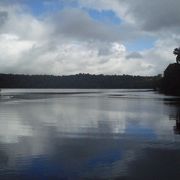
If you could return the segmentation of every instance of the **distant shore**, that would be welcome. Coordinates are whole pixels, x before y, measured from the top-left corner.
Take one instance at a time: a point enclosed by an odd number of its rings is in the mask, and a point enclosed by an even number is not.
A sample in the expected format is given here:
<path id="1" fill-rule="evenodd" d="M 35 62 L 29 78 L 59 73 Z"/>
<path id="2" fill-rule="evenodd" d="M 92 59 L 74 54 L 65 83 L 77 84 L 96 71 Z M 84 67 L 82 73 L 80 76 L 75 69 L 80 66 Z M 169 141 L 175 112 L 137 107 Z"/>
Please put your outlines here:
<path id="1" fill-rule="evenodd" d="M 84 74 L 68 75 L 64 76 L 44 75 L 34 75 L 12 74 L 0 74 L 0 88 L 67 88 L 88 89 L 120 89 L 124 88 L 131 89 L 155 89 L 159 76 L 142 76 L 122 75 L 107 75 L 99 74 L 101 75 Z"/>

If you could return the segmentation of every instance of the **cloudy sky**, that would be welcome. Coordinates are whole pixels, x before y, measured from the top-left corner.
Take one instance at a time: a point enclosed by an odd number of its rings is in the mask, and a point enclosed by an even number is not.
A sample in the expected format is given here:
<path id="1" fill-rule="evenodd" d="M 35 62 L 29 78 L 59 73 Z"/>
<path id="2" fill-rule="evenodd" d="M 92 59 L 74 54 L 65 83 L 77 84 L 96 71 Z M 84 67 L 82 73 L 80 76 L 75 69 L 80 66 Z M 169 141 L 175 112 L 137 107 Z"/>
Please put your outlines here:
<path id="1" fill-rule="evenodd" d="M 99 73 L 110 74 L 152 75 L 156 75 L 163 72 L 164 68 L 170 63 L 175 62 L 175 57 L 172 53 L 173 49 L 180 45 L 180 12 L 179 10 L 180 4 L 179 0 L 105 0 L 0 0 L 0 73 L 48 74 L 63 75 L 82 73 L 101 74 Z"/>

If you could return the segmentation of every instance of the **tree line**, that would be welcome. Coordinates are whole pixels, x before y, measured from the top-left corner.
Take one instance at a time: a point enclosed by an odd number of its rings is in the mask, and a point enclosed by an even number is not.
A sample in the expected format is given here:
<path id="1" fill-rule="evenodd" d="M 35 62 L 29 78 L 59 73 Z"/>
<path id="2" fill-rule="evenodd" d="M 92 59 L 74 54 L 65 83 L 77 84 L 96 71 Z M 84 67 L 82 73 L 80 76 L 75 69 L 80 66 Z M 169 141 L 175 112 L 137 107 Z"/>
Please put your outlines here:
<path id="1" fill-rule="evenodd" d="M 97 75 L 87 74 L 65 75 L 61 76 L 47 75 L 35 75 L 13 74 L 0 74 L 0 88 L 155 88 L 156 84 L 157 81 L 159 77 L 157 76 L 142 76 L 120 75 L 102 75 L 104 74 Z"/>

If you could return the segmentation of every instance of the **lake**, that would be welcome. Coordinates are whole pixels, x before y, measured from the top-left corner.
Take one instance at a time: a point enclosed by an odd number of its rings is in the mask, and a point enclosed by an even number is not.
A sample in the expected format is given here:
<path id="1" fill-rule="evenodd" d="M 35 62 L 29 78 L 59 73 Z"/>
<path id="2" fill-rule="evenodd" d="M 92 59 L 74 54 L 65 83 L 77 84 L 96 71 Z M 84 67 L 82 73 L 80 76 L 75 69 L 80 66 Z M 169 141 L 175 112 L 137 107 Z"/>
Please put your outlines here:
<path id="1" fill-rule="evenodd" d="M 179 180 L 180 172 L 180 99 L 177 97 L 166 96 L 150 90 L 118 89 L 113 90 L 85 89 L 4 89 L 1 92 L 0 105 L 0 179 L 36 179 L 40 180 L 53 179 L 93 179 L 152 180 L 168 179 Z"/>

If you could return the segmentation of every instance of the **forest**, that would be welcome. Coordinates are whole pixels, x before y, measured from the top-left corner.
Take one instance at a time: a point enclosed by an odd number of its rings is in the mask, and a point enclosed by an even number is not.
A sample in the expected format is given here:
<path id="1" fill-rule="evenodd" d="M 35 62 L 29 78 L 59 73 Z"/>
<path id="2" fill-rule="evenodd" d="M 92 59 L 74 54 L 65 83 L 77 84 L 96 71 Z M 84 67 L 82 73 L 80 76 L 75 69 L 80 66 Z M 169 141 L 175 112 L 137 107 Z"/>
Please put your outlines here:
<path id="1" fill-rule="evenodd" d="M 85 88 L 100 88 L 98 89 L 105 88 L 109 89 L 126 88 L 156 88 L 156 85 L 160 77 L 158 76 L 142 76 L 120 75 L 102 75 L 104 74 L 97 75 L 87 74 L 65 75 L 61 76 L 47 75 L 33 75 L 13 74 L 0 74 L 0 88 Z"/>

